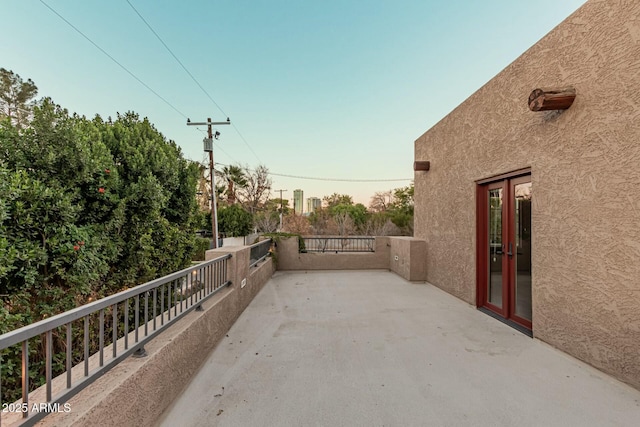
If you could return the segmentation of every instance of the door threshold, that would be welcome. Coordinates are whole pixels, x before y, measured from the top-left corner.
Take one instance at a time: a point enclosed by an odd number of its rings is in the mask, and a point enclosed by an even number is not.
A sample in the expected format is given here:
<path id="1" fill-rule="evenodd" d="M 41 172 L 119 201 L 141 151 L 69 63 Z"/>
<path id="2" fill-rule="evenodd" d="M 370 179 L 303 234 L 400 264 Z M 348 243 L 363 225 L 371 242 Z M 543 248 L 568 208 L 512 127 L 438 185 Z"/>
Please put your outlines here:
<path id="1" fill-rule="evenodd" d="M 530 337 L 533 338 L 533 334 L 532 330 L 525 327 L 511 320 L 503 318 L 503 317 L 485 307 L 478 307 L 477 309 L 482 312 L 492 317 L 509 326 Z"/>

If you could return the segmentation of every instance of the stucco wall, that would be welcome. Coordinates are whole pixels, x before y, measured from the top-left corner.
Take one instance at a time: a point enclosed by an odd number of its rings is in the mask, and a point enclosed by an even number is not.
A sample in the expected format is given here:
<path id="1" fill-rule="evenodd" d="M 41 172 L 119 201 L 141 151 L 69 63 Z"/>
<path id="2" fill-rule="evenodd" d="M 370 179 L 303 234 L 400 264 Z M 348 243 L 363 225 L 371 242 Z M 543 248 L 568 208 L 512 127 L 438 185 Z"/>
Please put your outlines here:
<path id="1" fill-rule="evenodd" d="M 532 225 L 533 332 L 535 336 L 639 388 L 640 380 L 640 2 L 633 0 L 591 0 L 415 142 L 415 160 L 431 160 L 431 171 L 416 172 L 415 236 L 427 241 L 427 281 L 475 305 L 475 181 L 530 166 L 533 186 Z M 533 88 L 575 86 L 577 97 L 572 107 L 564 112 L 530 112 L 526 101 Z"/>
<path id="2" fill-rule="evenodd" d="M 393 237 L 389 239 L 390 247 L 389 269 L 405 279 L 411 281 L 422 281 L 426 280 L 426 264 L 424 260 L 426 259 L 426 241 L 410 237 Z"/>
<path id="3" fill-rule="evenodd" d="M 366 269 L 389 269 L 389 250 L 390 246 L 388 237 L 375 237 L 374 253 L 320 253 L 316 252 L 302 253 L 298 253 L 298 243 L 297 238 L 283 238 L 277 244 L 278 270 L 343 270 Z"/>
<path id="4" fill-rule="evenodd" d="M 389 269 L 408 281 L 425 281 L 426 275 L 426 244 L 424 240 L 408 237 L 400 237 L 396 236 L 382 237 L 375 237 L 374 253 L 355 253 L 341 252 L 337 253 L 327 252 L 322 253 L 318 252 L 299 253 L 297 238 L 286 238 L 279 241 L 277 248 L 278 270 L 353 270 L 376 269 Z"/>

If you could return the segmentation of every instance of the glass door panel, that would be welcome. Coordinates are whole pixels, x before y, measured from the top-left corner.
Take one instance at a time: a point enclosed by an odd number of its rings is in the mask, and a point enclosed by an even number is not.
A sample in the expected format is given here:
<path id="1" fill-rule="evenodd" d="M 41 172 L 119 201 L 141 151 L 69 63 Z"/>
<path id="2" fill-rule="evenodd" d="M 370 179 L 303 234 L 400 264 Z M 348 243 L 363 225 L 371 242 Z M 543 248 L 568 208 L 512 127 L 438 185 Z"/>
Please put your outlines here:
<path id="1" fill-rule="evenodd" d="M 502 265 L 503 261 L 502 230 L 502 213 L 503 205 L 502 198 L 503 188 L 498 188 L 489 190 L 489 236 L 488 240 L 489 244 L 489 275 L 488 292 L 487 296 L 488 302 L 500 308 L 504 305 L 502 303 L 503 295 L 502 289 L 503 279 L 503 270 Z"/>
<path id="2" fill-rule="evenodd" d="M 514 274 L 515 314 L 520 317 L 529 321 L 532 320 L 531 265 L 531 211 L 532 193 L 531 182 L 514 183 L 513 187 L 514 191 L 515 213 L 514 211 L 515 231 L 515 242 L 516 250 L 514 254 Z"/>

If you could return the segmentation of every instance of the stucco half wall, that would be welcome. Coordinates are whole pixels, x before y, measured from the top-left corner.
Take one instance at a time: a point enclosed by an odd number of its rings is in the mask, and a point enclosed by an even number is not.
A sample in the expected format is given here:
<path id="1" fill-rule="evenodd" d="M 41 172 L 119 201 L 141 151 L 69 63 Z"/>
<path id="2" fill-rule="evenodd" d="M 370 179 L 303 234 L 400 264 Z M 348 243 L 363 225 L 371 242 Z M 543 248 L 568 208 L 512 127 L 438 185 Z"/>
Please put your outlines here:
<path id="1" fill-rule="evenodd" d="M 206 259 L 212 259 L 228 253 L 233 254 L 227 265 L 227 276 L 232 284 L 202 304 L 203 312 L 192 311 L 145 345 L 148 356 L 141 358 L 129 357 L 123 361 L 69 400 L 71 412 L 52 413 L 39 422 L 37 426 L 113 426 L 154 425 L 165 410 L 169 408 L 198 371 L 211 352 L 240 315 L 271 277 L 275 270 L 274 262 L 269 258 L 255 267 L 249 268 L 249 247 L 230 247 L 206 251 Z M 243 279 L 247 283 L 242 286 Z"/>
<path id="2" fill-rule="evenodd" d="M 426 255 L 426 244 L 424 240 L 411 237 L 389 236 L 375 236 L 374 252 L 308 252 L 300 253 L 297 238 L 282 238 L 277 244 L 277 256 L 278 262 L 277 269 L 282 270 L 349 270 L 388 269 L 409 281 L 420 282 L 425 281 L 426 273 L 425 259 Z"/>
<path id="3" fill-rule="evenodd" d="M 533 334 L 537 337 L 640 389 L 640 2 L 633 0 L 591 0 L 582 7 L 415 142 L 415 160 L 430 161 L 430 171 L 415 173 L 415 235 L 427 243 L 426 274 L 429 282 L 472 304 L 476 304 L 476 181 L 523 168 L 530 168 L 533 189 L 532 226 Z M 578 94 L 572 107 L 562 112 L 530 112 L 526 103 L 529 95 L 534 88 L 558 88 L 573 86 Z"/>

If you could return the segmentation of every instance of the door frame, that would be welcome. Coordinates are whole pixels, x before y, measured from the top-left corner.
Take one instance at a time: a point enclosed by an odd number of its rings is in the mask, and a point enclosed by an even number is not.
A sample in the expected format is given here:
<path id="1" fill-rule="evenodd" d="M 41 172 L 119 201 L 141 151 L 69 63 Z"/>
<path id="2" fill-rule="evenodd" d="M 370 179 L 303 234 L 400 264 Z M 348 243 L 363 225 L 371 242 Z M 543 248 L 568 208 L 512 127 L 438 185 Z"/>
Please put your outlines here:
<path id="1" fill-rule="evenodd" d="M 509 283 L 508 296 L 509 300 L 508 309 L 508 318 L 525 327 L 532 330 L 532 320 L 521 317 L 516 314 L 516 293 L 515 286 L 517 285 L 516 278 L 518 273 L 516 264 L 518 248 L 515 236 L 516 234 L 515 226 L 516 222 L 515 209 L 516 204 L 515 187 L 520 184 L 531 182 L 531 175 L 524 175 L 515 177 L 509 178 L 508 184 L 509 196 L 509 205 L 507 208 L 510 213 L 507 217 L 508 219 L 508 240 L 513 242 L 513 251 L 515 256 L 508 261 L 509 267 Z"/>
<path id="2" fill-rule="evenodd" d="M 518 178 L 526 177 L 531 181 L 531 168 L 526 168 L 476 181 L 476 306 L 502 321 L 530 334 L 532 330 L 532 322 L 528 320 L 515 315 L 515 292 L 512 288 L 515 283 L 515 271 L 513 260 L 507 260 L 503 253 L 503 265 L 509 265 L 508 269 L 503 268 L 503 274 L 509 274 L 508 282 L 510 286 L 504 286 L 504 279 L 502 290 L 502 308 L 488 302 L 488 277 L 489 273 L 488 252 L 487 253 L 489 235 L 488 231 L 489 215 L 488 203 L 486 195 L 489 189 L 502 188 L 506 203 L 505 207 L 509 213 L 503 219 L 503 243 L 507 236 L 506 243 L 515 241 L 515 219 L 513 213 L 515 209 L 515 197 L 511 194 L 518 183 L 523 183 Z"/>

